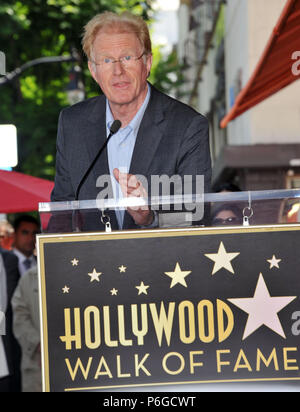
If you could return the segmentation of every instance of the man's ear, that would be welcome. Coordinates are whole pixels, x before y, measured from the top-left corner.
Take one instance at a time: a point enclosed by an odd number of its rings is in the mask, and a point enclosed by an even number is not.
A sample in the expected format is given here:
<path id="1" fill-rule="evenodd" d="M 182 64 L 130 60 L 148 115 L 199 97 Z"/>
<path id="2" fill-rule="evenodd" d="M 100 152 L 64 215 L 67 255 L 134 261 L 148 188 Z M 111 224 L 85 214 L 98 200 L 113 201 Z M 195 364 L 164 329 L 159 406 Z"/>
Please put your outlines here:
<path id="1" fill-rule="evenodd" d="M 151 69 L 153 60 L 153 56 L 152 53 L 148 55 L 147 58 L 147 74 L 148 72 L 147 79 L 150 75 Z"/>
<path id="2" fill-rule="evenodd" d="M 88 67 L 91 74 L 94 80 L 97 82 L 96 77 L 96 67 L 94 63 L 89 60 L 88 63 Z"/>

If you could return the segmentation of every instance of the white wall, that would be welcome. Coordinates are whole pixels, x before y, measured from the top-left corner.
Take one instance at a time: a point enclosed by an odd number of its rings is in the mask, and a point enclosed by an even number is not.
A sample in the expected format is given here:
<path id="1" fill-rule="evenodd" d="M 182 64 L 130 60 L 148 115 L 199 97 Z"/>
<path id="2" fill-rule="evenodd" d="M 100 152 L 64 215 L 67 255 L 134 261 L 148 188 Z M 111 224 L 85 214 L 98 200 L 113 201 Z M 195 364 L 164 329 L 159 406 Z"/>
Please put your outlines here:
<path id="1" fill-rule="evenodd" d="M 184 58 L 185 52 L 184 46 L 185 44 L 185 40 L 186 40 L 189 28 L 189 7 L 185 4 L 181 4 L 178 10 L 178 46 L 177 50 L 180 61 Z"/>
<path id="2" fill-rule="evenodd" d="M 183 62 L 184 57 L 188 57 L 188 64 L 194 58 L 195 52 L 192 47 L 187 48 L 187 44 L 194 46 L 193 45 L 193 41 L 195 38 L 195 33 L 190 33 L 189 30 L 190 14 L 188 4 L 182 3 L 178 10 L 178 27 L 179 31 L 178 36 L 178 45 L 177 49 L 179 61 Z M 186 69 L 184 73 L 185 81 L 184 85 L 180 87 L 180 91 L 188 94 L 182 98 L 182 102 L 188 103 L 191 90 L 193 86 L 193 82 L 196 75 L 196 66 L 194 65 L 187 69 Z M 190 56 L 186 55 L 190 52 Z"/>
<path id="3" fill-rule="evenodd" d="M 226 15 L 226 33 L 225 44 L 226 56 L 227 112 L 230 108 L 230 88 L 234 83 L 237 72 L 242 67 L 242 86 L 244 87 L 254 70 L 265 48 L 273 30 L 286 3 L 286 0 L 228 0 Z M 230 123 L 228 127 L 228 144 L 257 144 L 280 143 L 300 143 L 300 82 L 298 81 L 267 99 Z"/>
<path id="4" fill-rule="evenodd" d="M 201 78 L 203 79 L 198 85 L 198 108 L 199 112 L 205 115 L 210 111 L 211 99 L 215 96 L 216 90 L 217 81 L 217 77 L 215 73 L 215 61 L 217 50 L 216 46 L 209 50 L 207 58 L 207 63 L 204 67 Z M 216 43 L 213 41 L 214 45 Z"/>
<path id="5" fill-rule="evenodd" d="M 248 22 L 248 0 L 228 0 L 226 9 L 225 20 L 225 58 L 226 92 L 226 96 L 227 112 L 231 109 L 230 94 L 231 89 L 234 88 L 239 71 L 241 71 L 241 78 L 242 82 L 241 86 L 244 87 L 249 77 L 249 41 L 248 37 L 249 33 Z M 234 144 L 238 145 L 247 144 L 251 144 L 251 130 L 250 117 L 249 113 L 246 113 L 233 122 L 229 123 L 228 128 L 228 144 Z"/>

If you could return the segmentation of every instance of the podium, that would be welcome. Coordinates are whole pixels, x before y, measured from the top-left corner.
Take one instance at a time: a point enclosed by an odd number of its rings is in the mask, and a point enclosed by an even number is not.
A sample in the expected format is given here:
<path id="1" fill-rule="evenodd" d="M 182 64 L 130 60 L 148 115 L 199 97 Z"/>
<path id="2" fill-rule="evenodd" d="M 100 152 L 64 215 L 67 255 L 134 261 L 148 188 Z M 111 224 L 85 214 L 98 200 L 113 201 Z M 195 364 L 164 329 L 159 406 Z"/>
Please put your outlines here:
<path id="1" fill-rule="evenodd" d="M 116 202 L 112 200 L 48 203 L 39 204 L 43 233 L 37 237 L 43 378 L 43 387 L 46 392 L 99 391 L 161 391 L 258 390 L 262 389 L 300 391 L 300 280 L 299 276 L 300 256 L 297 250 L 300 239 L 300 190 L 207 194 L 201 198 L 172 196 L 148 199 L 132 198 Z M 113 211 L 148 206 L 155 211 L 155 225 L 150 228 L 115 230 L 110 223 Z M 95 221 L 95 230 L 90 224 Z"/>

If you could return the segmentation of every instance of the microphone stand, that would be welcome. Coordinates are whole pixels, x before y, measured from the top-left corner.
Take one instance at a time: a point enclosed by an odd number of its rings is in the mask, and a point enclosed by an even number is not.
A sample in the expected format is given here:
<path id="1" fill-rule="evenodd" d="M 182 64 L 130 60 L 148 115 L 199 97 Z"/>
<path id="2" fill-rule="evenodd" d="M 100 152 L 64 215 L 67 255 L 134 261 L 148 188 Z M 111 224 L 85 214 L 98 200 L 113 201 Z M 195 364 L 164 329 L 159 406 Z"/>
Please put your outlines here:
<path id="1" fill-rule="evenodd" d="M 98 160 L 100 156 L 107 146 L 108 143 L 111 137 L 118 132 L 121 127 L 122 123 L 118 120 L 115 120 L 112 124 L 110 128 L 110 132 L 109 135 L 99 150 L 93 161 L 80 181 L 75 194 L 75 201 L 78 201 L 80 190 L 83 184 L 86 180 L 91 171 Z M 81 232 L 82 221 L 80 211 L 76 209 L 77 210 L 73 210 L 72 217 L 72 228 L 76 229 L 72 231 L 79 232 Z"/>

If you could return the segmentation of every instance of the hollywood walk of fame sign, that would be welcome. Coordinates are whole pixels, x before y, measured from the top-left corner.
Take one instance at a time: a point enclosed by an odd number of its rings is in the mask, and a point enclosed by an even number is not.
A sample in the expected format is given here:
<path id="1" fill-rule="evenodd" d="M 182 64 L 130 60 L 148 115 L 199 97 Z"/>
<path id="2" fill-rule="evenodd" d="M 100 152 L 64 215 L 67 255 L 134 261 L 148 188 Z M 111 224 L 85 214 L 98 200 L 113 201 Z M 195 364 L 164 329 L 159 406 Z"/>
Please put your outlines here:
<path id="1" fill-rule="evenodd" d="M 38 241 L 44 387 L 46 391 L 67 391 L 98 390 L 116 387 L 134 387 L 147 385 L 274 380 L 300 380 L 300 255 L 297 248 L 300 243 L 300 225 L 291 226 L 207 229 L 134 231 L 105 234 L 39 235 Z"/>

